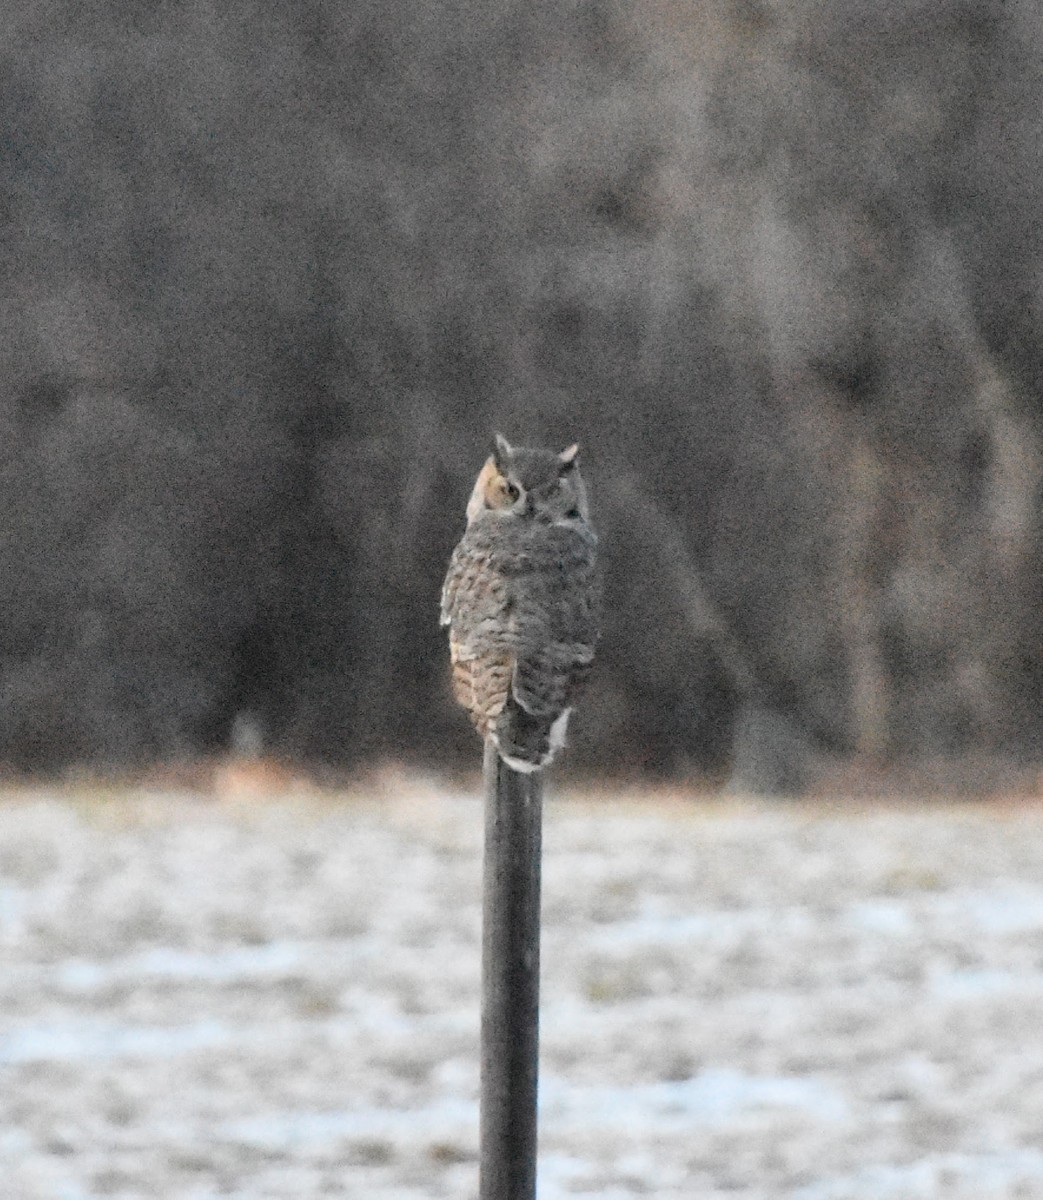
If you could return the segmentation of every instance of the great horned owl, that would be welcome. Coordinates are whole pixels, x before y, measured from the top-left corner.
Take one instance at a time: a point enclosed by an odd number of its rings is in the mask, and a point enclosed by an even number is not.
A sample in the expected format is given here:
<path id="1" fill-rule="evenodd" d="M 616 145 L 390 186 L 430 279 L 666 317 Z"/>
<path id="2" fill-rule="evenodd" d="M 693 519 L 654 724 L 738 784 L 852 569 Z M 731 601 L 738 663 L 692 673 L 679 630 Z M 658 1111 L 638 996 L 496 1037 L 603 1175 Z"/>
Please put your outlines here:
<path id="1" fill-rule="evenodd" d="M 529 772 L 545 767 L 563 744 L 569 714 L 590 670 L 598 634 L 598 591 L 595 571 L 597 538 L 589 522 L 586 492 L 574 444 L 558 454 L 546 450 L 514 447 L 497 434 L 494 452 L 482 468 L 467 506 L 467 529 L 454 551 L 442 592 L 441 622 L 449 627 L 453 690 L 481 735 L 492 739 L 502 759 L 515 770 Z"/>

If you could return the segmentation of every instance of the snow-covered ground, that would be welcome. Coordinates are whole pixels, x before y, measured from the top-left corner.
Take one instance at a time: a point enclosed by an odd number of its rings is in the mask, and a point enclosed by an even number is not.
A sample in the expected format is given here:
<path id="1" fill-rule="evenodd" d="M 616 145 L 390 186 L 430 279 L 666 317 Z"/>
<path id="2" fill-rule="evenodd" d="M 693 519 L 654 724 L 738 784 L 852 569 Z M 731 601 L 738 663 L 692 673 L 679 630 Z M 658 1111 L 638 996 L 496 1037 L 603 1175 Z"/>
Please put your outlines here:
<path id="1" fill-rule="evenodd" d="M 1043 811 L 959 807 L 865 809 L 607 799 L 552 801 L 546 817 L 540 1197 L 844 1200 L 1043 1198 Z M 6 1200 L 81 1200 L 85 1197 L 356 1197 L 360 1200 L 472 1200 L 476 1193 L 481 813 L 479 800 L 417 783 L 360 799 L 289 798 L 255 804 L 155 796 L 0 799 L 0 1195 Z"/>

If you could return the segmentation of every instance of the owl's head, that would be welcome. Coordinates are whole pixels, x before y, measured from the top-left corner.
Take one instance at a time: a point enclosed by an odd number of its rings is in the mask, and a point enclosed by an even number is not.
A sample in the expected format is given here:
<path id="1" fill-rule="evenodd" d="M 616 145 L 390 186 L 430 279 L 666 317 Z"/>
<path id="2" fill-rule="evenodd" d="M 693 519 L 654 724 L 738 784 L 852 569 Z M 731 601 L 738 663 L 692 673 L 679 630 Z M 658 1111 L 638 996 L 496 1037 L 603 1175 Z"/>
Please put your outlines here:
<path id="1" fill-rule="evenodd" d="M 538 449 L 512 446 L 502 435 L 497 434 L 493 453 L 482 468 L 467 507 L 468 523 L 483 514 L 541 520 L 556 524 L 585 523 L 589 518 L 586 490 L 579 467 L 578 446 L 574 444 L 559 453 Z"/>

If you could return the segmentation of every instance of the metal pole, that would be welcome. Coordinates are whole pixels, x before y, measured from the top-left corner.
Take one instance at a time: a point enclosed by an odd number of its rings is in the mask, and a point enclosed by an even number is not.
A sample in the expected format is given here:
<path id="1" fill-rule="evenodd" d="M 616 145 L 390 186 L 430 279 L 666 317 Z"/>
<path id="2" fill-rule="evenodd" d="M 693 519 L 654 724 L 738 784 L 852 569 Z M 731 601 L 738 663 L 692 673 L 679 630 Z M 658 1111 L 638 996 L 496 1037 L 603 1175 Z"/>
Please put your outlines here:
<path id="1" fill-rule="evenodd" d="M 485 742 L 485 814 L 481 1047 L 480 1153 L 479 1200 L 535 1200 L 536 1189 L 542 772 L 518 773 L 503 763 L 490 741 Z"/>

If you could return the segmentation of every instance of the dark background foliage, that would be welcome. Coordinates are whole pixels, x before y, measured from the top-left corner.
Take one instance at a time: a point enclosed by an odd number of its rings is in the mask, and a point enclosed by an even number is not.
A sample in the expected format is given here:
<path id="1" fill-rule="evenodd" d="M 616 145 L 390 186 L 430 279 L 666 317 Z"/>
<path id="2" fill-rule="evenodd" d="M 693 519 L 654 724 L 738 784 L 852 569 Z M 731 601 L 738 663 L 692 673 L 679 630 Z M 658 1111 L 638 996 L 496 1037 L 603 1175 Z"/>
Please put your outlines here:
<path id="1" fill-rule="evenodd" d="M 1042 758 L 1043 221 L 1038 150 L 1043 120 L 1043 22 L 1030 6 L 956 0 L 735 0 L 714 6 L 586 0 L 561 5 L 408 0 L 121 3 L 13 0 L 0 44 L 0 179 L 3 337 L 0 341 L 0 758 L 19 769 L 128 765 L 222 750 L 246 716 L 276 754 L 343 765 L 385 754 L 444 764 L 476 760 L 473 736 L 449 699 L 436 596 L 470 485 L 496 428 L 516 441 L 581 442 L 605 549 L 608 613 L 599 671 L 575 737 L 574 766 L 691 773 L 798 791 L 814 763 L 927 763 L 981 756 L 1023 765 Z"/>

